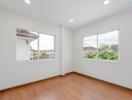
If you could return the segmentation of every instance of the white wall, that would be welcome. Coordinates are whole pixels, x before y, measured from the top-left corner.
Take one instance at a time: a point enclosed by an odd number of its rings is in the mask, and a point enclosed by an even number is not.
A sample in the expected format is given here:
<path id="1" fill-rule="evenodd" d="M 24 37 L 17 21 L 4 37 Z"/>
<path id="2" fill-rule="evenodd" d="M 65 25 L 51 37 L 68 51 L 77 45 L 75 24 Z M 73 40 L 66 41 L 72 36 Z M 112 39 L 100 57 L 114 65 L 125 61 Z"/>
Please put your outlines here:
<path id="1" fill-rule="evenodd" d="M 130 88 L 132 89 L 132 50 L 132 44 L 131 46 L 132 40 L 132 12 L 128 12 L 126 13 L 125 13 L 111 17 L 108 18 L 94 23 L 85 27 L 82 28 L 76 31 L 74 45 L 74 66 L 76 66 L 76 71 L 90 76 L 104 80 L 110 82 L 126 87 Z M 119 44 L 120 42 L 120 61 L 116 62 L 99 61 L 91 60 L 84 59 L 82 56 L 82 38 L 85 36 L 101 32 L 105 32 L 107 31 L 114 30 L 115 29 L 120 29 L 119 37 L 120 39 Z"/>
<path id="2" fill-rule="evenodd" d="M 74 49 L 72 49 L 73 45 L 72 46 L 73 36 L 72 31 L 66 28 L 62 27 L 61 32 L 62 33 L 61 36 L 62 37 L 61 40 L 62 40 L 61 43 L 61 50 L 62 48 L 61 55 L 61 74 L 64 75 L 65 74 L 73 71 L 73 65 L 72 58 L 73 54 L 72 56 L 73 52 L 72 50 Z"/>
<path id="3" fill-rule="evenodd" d="M 43 79 L 54 76 L 59 75 L 60 75 L 60 66 L 61 50 L 63 51 L 63 49 L 61 49 L 61 39 L 60 27 L 58 26 L 48 24 L 38 20 L 34 19 L 30 17 L 27 17 L 23 15 L 12 13 L 14 12 L 9 12 L 2 10 L 0 10 L 0 57 L 0 90 L 5 89 L 10 87 L 19 85 L 34 81 Z M 56 35 L 56 55 L 55 59 L 46 60 L 36 61 L 18 62 L 16 60 L 16 28 L 20 28 L 29 30 L 42 33 L 51 33 Z"/>

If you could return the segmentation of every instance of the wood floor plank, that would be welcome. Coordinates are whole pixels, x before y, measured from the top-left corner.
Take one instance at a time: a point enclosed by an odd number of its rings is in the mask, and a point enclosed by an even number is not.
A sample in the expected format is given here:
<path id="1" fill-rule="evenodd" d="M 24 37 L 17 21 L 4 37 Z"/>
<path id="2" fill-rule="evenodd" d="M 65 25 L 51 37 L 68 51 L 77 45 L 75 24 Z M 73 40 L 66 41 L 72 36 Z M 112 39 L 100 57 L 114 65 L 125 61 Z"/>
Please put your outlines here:
<path id="1" fill-rule="evenodd" d="M 100 81 L 97 80 L 92 78 L 86 77 L 76 74 L 70 74 L 63 77 L 58 77 L 51 79 L 39 82 L 25 86 L 7 91 L 1 92 L 0 95 L 0 100 L 132 100 L 132 92 L 122 88 L 111 85 L 111 84 Z"/>

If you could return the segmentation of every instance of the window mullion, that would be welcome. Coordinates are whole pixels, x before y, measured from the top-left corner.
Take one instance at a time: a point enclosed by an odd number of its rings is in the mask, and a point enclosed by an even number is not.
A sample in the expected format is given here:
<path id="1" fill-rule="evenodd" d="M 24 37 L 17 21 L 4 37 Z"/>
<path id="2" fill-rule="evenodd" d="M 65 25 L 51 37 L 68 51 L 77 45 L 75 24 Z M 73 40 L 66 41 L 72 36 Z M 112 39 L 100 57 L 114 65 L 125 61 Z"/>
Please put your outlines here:
<path id="1" fill-rule="evenodd" d="M 38 61 L 39 59 L 40 52 L 39 47 L 39 32 L 38 35 L 38 57 L 37 55 L 38 59 L 37 57 Z"/>
<path id="2" fill-rule="evenodd" d="M 97 35 L 97 60 L 99 60 L 99 51 L 98 40 L 98 33 Z"/>

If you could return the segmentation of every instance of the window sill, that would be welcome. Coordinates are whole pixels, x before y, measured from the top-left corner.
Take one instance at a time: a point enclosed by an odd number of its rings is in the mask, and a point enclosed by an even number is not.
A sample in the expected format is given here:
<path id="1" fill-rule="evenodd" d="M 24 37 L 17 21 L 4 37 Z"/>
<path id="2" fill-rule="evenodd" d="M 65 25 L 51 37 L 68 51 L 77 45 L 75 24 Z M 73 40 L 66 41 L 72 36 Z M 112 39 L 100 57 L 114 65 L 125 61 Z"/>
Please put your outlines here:
<path id="1" fill-rule="evenodd" d="M 32 60 L 27 60 L 19 61 L 21 60 L 16 60 L 17 63 L 37 63 L 47 61 L 51 61 L 55 60 L 55 58 L 51 58 L 49 59 L 44 59 Z"/>
<path id="2" fill-rule="evenodd" d="M 106 63 L 112 63 L 119 64 L 120 62 L 120 60 L 109 60 L 97 59 L 91 59 L 83 58 L 83 61 L 87 61 L 92 62 L 103 63 L 101 62 Z"/>

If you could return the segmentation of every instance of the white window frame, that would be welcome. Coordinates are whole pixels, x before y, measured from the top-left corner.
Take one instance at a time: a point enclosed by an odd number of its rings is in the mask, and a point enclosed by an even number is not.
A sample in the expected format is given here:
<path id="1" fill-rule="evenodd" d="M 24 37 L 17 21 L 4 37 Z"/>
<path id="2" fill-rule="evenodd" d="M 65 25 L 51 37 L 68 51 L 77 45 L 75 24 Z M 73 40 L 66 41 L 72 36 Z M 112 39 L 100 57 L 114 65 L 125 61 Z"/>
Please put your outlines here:
<path id="1" fill-rule="evenodd" d="M 38 54 L 37 59 L 33 60 L 29 60 L 29 61 L 33 61 L 38 60 L 38 61 L 42 60 L 46 60 L 55 59 L 56 57 L 56 35 L 47 33 L 43 33 L 44 34 L 46 35 L 50 35 L 54 37 L 54 57 L 45 59 L 40 59 L 39 56 L 40 52 L 39 47 L 40 43 L 39 40 L 41 39 L 38 38 Z M 38 33 L 38 35 L 39 37 L 39 34 L 43 34 L 42 33 Z"/>
<path id="2" fill-rule="evenodd" d="M 98 59 L 92 59 L 86 58 L 84 57 L 84 53 L 83 53 L 82 54 L 83 60 L 90 61 L 94 61 L 101 62 L 99 61 L 104 62 L 110 62 L 119 63 L 120 61 L 120 28 L 116 29 L 110 30 L 109 31 L 99 32 L 95 34 L 86 35 L 82 37 L 82 47 L 83 48 L 84 43 L 83 39 L 86 37 L 93 36 L 93 35 L 97 35 L 97 56 L 99 54 L 98 51 L 98 46 L 99 48 L 98 43 L 98 35 L 108 33 L 109 32 L 118 31 L 118 59 L 116 60 L 112 60 L 102 59 L 96 58 Z M 82 49 L 82 53 L 83 51 L 83 49 Z"/>
<path id="3" fill-rule="evenodd" d="M 45 59 L 39 59 L 39 53 L 38 54 L 38 55 L 37 59 L 33 60 L 18 60 L 16 59 L 17 62 L 20 63 L 18 62 L 22 63 L 20 62 L 24 63 L 25 61 L 25 63 L 32 62 L 30 63 L 35 62 L 49 60 L 54 60 L 56 57 L 56 37 L 55 33 L 45 33 L 33 31 L 31 32 L 35 32 L 38 33 L 38 37 L 39 35 L 40 34 L 44 34 L 54 36 L 54 57 Z M 38 41 L 37 44 L 38 42 L 38 48 L 37 46 L 38 49 L 38 53 L 40 50 L 39 49 L 39 38 Z M 16 33 L 16 30 L 19 28 L 16 28 L 15 31 Z M 24 30 L 31 31 L 27 29 L 26 29 Z M 25 28 L 21 28 L 19 29 L 23 29 Z M 17 38 L 17 37 L 16 36 L 16 38 Z M 17 42 L 17 41 L 16 40 L 16 42 Z"/>

